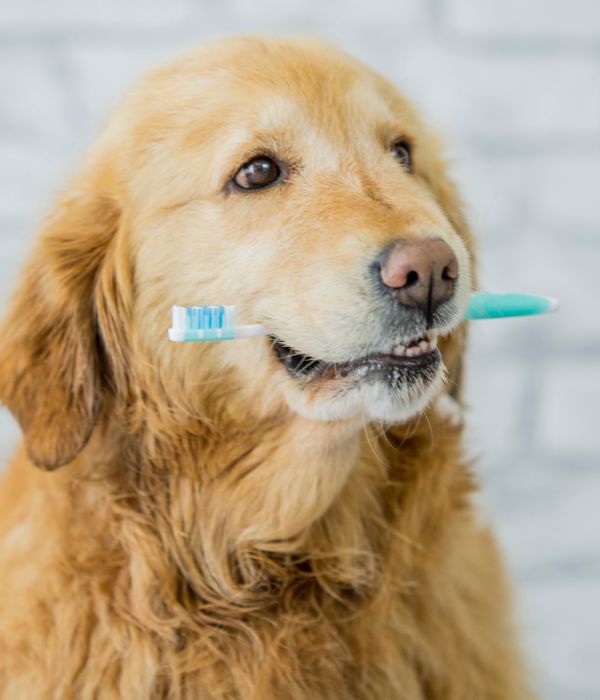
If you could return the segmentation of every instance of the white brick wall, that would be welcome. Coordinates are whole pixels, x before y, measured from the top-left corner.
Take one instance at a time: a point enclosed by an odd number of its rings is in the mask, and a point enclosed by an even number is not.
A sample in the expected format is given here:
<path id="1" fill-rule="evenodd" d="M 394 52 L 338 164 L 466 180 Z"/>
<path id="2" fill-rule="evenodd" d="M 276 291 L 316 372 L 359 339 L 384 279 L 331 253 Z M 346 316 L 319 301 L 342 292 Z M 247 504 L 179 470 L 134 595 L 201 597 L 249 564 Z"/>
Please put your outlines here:
<path id="1" fill-rule="evenodd" d="M 71 31 L 79 31 L 83 29 L 99 29 L 116 30 L 127 29 L 132 31 L 169 26 L 180 28 L 190 17 L 192 2 L 187 0 L 101 0 L 82 2 L 78 0 L 22 0 L 16 2 L 6 0 L 0 4 L 0 25 L 9 29 L 26 32 Z"/>
<path id="2" fill-rule="evenodd" d="M 434 36 L 425 40 L 416 41 L 398 52 L 391 70 L 422 102 L 433 119 L 445 128 L 456 129 L 458 134 L 480 146 L 502 145 L 513 151 L 549 147 L 552 139 L 571 141 L 600 140 L 600 89 L 592 89 L 600 85 L 600 65 L 594 56 L 529 52 L 485 51 L 479 46 L 441 42 Z M 432 76 L 430 80 L 422 82 L 423 73 Z"/>
<path id="3" fill-rule="evenodd" d="M 476 36 L 495 39 L 504 38 L 548 39 L 556 42 L 569 41 L 573 39 L 589 38 L 597 42 L 600 32 L 600 16 L 597 0 L 444 0 L 444 16 L 447 26 L 459 34 L 465 36 Z"/>
<path id="4" fill-rule="evenodd" d="M 594 655 L 600 647 L 598 603 L 600 520 L 597 503 L 600 475 L 599 397 L 600 387 L 600 2 L 593 0 L 297 0 L 31 0 L 0 0 L 0 312 L 43 212 L 94 137 L 112 105 L 139 73 L 185 48 L 224 34 L 257 32 L 314 33 L 332 40 L 399 83 L 444 134 L 481 243 L 482 283 L 485 288 L 546 292 L 562 298 L 560 316 L 472 325 L 469 385 L 472 451 L 479 455 L 484 500 L 501 536 L 519 588 L 523 622 L 542 697 L 551 700 L 589 700 L 600 695 Z M 6 412 L 0 412 L 0 458 L 4 462 L 19 432 Z"/>

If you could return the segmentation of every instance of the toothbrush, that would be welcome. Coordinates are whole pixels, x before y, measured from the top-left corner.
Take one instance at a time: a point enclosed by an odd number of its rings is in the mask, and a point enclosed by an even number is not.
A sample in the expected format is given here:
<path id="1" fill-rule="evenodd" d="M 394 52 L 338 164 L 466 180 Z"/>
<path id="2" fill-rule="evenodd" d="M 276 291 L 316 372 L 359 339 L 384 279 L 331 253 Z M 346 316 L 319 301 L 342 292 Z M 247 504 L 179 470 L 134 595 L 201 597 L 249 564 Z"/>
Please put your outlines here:
<path id="1" fill-rule="evenodd" d="M 168 332 L 170 341 L 179 342 L 224 340 L 269 335 L 266 327 L 260 324 L 236 325 L 235 316 L 235 307 L 231 305 L 190 307 L 172 306 L 172 326 Z M 559 301 L 551 297 L 522 294 L 497 294 L 478 292 L 472 294 L 464 318 L 468 320 L 490 319 L 539 314 L 555 311 L 559 306 Z"/>
<path id="2" fill-rule="evenodd" d="M 235 318 L 235 307 L 231 305 L 222 305 L 220 306 L 206 306 L 192 307 L 172 306 L 172 326 L 168 332 L 170 341 L 178 342 L 226 340 L 256 336 L 263 336 L 268 334 L 267 329 L 261 324 L 236 325 Z"/>
<path id="3" fill-rule="evenodd" d="M 541 314 L 556 311 L 560 305 L 556 298 L 536 295 L 511 293 L 496 293 L 476 292 L 471 295 L 464 318 L 468 320 L 478 320 L 522 316 Z"/>

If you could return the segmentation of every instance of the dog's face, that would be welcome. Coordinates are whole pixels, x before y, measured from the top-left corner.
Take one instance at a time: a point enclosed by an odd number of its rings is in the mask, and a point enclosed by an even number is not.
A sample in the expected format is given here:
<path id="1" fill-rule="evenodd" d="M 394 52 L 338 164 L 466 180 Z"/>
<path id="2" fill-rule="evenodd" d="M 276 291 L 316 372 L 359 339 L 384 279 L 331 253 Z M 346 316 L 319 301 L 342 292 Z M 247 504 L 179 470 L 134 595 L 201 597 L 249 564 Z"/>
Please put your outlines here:
<path id="1" fill-rule="evenodd" d="M 471 288 L 470 255 L 471 243 L 454 190 L 446 178 L 435 140 L 407 102 L 377 74 L 329 46 L 312 40 L 231 39 L 202 49 L 148 75 L 126 99 L 92 153 L 80 182 L 46 230 L 46 259 L 34 282 L 48 299 L 49 256 L 56 257 L 55 289 L 71 303 L 79 328 L 94 314 L 109 355 L 122 362 L 130 352 L 130 368 L 151 368 L 164 378 L 177 378 L 190 398 L 227 377 L 240 389 L 236 397 L 268 411 L 283 405 L 311 420 L 355 419 L 402 422 L 422 410 L 444 383 L 444 366 L 437 344 L 447 355 L 453 339 L 444 339 L 460 324 Z M 166 339 L 172 305 L 235 304 L 239 323 L 264 323 L 271 337 L 206 344 L 174 345 Z M 46 324 L 64 314 L 64 305 L 47 312 L 40 301 L 39 311 Z M 118 308 L 113 296 L 123 295 L 121 280 L 129 276 L 129 300 Z M 96 393 L 87 392 L 84 417 L 96 413 Z M 91 338 L 83 348 L 76 344 L 78 364 L 95 342 Z M 96 284 L 94 312 L 82 302 Z M 68 376 L 55 378 L 62 392 L 69 390 Z M 17 340 L 5 353 L 16 354 Z"/>
<path id="2" fill-rule="evenodd" d="M 264 324 L 272 335 L 267 342 L 257 339 L 218 344 L 223 366 L 236 368 L 242 385 L 256 387 L 258 375 L 262 392 L 282 393 L 289 405 L 307 418 L 324 420 L 352 417 L 400 422 L 420 411 L 441 386 L 444 368 L 435 341 L 459 324 L 471 289 L 469 255 L 464 241 L 449 220 L 430 183 L 436 155 L 432 138 L 406 102 L 384 80 L 353 60 L 322 44 L 265 41 L 225 44 L 224 55 L 198 58 L 178 75 L 176 65 L 170 76 L 185 88 L 176 96 L 182 105 L 162 153 L 145 164 L 143 191 L 151 192 L 152 206 L 162 213 L 134 232 L 138 249 L 137 274 L 140 289 L 150 290 L 138 308 L 148 347 L 164 334 L 169 305 L 235 304 L 240 322 Z M 437 301 L 417 303 L 413 297 L 428 287 L 449 286 Z M 201 347 L 173 350 L 191 364 L 204 362 Z M 402 250 L 425 248 L 435 241 L 432 254 L 405 261 Z M 401 269 L 412 262 L 422 279 L 405 280 Z M 159 309 L 162 326 L 145 322 Z M 196 100 L 186 115 L 183 101 Z"/>

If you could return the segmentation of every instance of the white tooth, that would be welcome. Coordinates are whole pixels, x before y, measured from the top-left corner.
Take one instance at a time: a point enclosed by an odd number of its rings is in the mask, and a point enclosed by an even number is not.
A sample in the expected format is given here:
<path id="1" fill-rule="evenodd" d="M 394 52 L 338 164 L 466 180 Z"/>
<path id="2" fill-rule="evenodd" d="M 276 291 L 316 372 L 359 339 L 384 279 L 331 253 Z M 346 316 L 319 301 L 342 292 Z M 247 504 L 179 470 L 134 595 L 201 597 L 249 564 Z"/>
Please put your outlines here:
<path id="1" fill-rule="evenodd" d="M 417 347 L 410 347 L 406 349 L 406 356 L 411 357 L 417 356 L 419 353 L 419 348 Z"/>
<path id="2" fill-rule="evenodd" d="M 422 340 L 419 344 L 418 347 L 424 352 L 428 351 L 429 349 L 429 344 L 426 340 Z"/>
<path id="3" fill-rule="evenodd" d="M 399 356 L 400 356 L 404 355 L 406 351 L 406 347 L 404 345 L 400 345 L 393 348 L 393 354 Z"/>

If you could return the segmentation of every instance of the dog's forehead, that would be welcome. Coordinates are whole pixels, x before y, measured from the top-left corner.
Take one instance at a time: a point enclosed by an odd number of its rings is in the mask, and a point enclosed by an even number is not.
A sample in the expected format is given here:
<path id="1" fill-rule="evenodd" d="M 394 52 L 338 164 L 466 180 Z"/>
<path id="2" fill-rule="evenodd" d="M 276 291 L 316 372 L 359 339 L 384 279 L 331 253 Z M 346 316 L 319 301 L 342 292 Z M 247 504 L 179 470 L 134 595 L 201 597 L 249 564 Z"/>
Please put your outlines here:
<path id="1" fill-rule="evenodd" d="M 292 150 L 300 148 L 313 151 L 346 150 L 354 144 L 370 142 L 379 135 L 386 138 L 399 130 L 411 131 L 410 111 L 404 108 L 405 103 L 398 93 L 374 73 L 351 66 L 345 66 L 338 77 L 338 63 L 307 63 L 300 72 L 297 66 L 284 63 L 270 67 L 267 74 L 252 70 L 249 74 L 244 68 L 233 65 L 226 73 L 204 78 L 205 98 L 199 96 L 197 107 L 190 109 L 187 122 L 193 142 L 205 142 L 208 133 L 220 140 L 220 147 L 225 151 L 251 144 L 269 146 L 276 152 L 286 143 Z"/>
<path id="2" fill-rule="evenodd" d="M 358 127 L 362 124 L 384 123 L 392 121 L 396 118 L 392 104 L 369 76 L 358 74 L 352 82 L 348 82 L 342 87 L 333 84 L 320 85 L 315 82 L 307 81 L 290 89 L 283 80 L 281 87 L 271 85 L 265 88 L 257 113 L 256 125 L 262 129 L 274 129 L 286 125 L 313 126 L 318 125 L 321 129 L 335 131 L 353 126 Z"/>
<path id="3" fill-rule="evenodd" d="M 184 59 L 171 65 L 171 69 L 165 73 L 170 87 L 174 85 L 179 94 L 168 91 L 163 104 L 168 107 L 169 94 L 182 105 L 190 106 L 195 95 L 197 106 L 208 112 L 218 112 L 222 121 L 252 121 L 258 129 L 270 129 L 284 124 L 311 122 L 335 128 L 346 122 L 357 124 L 362 120 L 390 121 L 404 111 L 405 102 L 393 87 L 373 70 L 334 47 L 322 41 L 291 39 L 262 39 L 251 37 L 218 43 L 213 52 L 200 51 L 189 60 Z M 196 110 L 192 109 L 189 117 L 194 118 Z"/>

